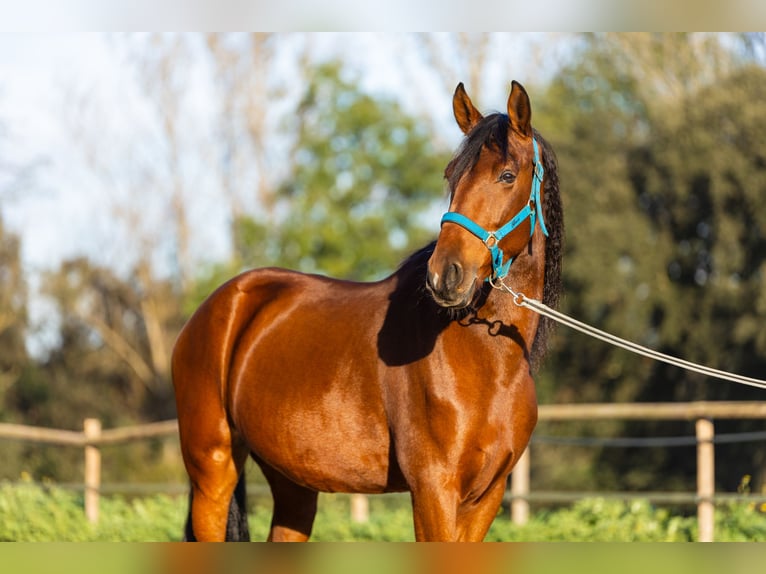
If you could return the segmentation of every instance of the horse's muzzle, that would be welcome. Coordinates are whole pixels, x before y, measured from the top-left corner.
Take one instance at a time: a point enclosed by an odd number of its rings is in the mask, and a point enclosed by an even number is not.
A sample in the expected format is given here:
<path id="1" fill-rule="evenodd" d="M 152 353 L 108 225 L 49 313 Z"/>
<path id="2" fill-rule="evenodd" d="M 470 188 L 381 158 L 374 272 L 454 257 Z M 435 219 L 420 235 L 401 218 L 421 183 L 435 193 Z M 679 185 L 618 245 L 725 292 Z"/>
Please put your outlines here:
<path id="1" fill-rule="evenodd" d="M 429 269 L 426 279 L 426 285 L 435 302 L 442 307 L 459 309 L 464 308 L 471 304 L 475 293 L 476 277 L 471 278 L 465 274 L 462 266 L 457 262 L 446 263 L 441 273 Z"/>

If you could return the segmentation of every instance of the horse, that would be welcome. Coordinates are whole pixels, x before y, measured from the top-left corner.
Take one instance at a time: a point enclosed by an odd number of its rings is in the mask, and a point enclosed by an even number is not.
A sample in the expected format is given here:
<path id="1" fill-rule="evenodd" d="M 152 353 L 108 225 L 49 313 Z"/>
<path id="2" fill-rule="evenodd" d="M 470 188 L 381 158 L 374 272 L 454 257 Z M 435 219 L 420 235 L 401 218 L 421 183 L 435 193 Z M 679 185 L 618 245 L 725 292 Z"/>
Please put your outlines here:
<path id="1" fill-rule="evenodd" d="M 198 308 L 180 332 L 171 357 L 182 456 L 191 484 L 185 539 L 204 541 L 249 540 L 243 467 L 250 456 L 260 467 L 274 497 L 268 541 L 307 541 L 311 534 L 319 492 L 367 493 L 410 492 L 416 541 L 482 541 L 500 508 L 510 472 L 525 449 L 538 417 L 533 371 L 544 352 L 549 324 L 535 313 L 516 305 L 513 297 L 495 287 L 504 284 L 555 307 L 560 290 L 563 221 L 555 154 L 531 123 L 530 99 L 522 85 L 513 81 L 506 113 L 480 114 L 460 82 L 453 95 L 453 114 L 465 138 L 444 171 L 451 200 L 436 240 L 408 257 L 391 276 L 376 282 L 353 282 L 271 267 L 247 271 L 220 286 Z"/>

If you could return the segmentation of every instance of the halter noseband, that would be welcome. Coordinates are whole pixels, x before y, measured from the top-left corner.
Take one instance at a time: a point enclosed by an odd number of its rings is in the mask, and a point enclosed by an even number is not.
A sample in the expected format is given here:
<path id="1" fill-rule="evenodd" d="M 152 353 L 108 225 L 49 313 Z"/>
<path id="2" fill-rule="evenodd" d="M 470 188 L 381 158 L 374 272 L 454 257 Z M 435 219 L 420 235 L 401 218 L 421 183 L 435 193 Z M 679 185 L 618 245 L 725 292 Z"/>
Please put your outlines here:
<path id="1" fill-rule="evenodd" d="M 464 215 L 456 212 L 446 212 L 441 219 L 441 226 L 446 222 L 454 223 L 463 227 L 480 239 L 489 250 L 491 258 L 493 271 L 492 279 L 504 279 L 508 274 L 513 258 L 503 263 L 504 255 L 498 243 L 528 218 L 530 219 L 530 238 L 534 232 L 536 223 L 538 220 L 542 231 L 547 238 L 548 232 L 544 221 L 540 196 L 540 192 L 544 171 L 543 165 L 539 158 L 538 144 L 533 137 L 534 163 L 534 171 L 529 201 L 510 221 L 495 231 L 488 231 Z"/>

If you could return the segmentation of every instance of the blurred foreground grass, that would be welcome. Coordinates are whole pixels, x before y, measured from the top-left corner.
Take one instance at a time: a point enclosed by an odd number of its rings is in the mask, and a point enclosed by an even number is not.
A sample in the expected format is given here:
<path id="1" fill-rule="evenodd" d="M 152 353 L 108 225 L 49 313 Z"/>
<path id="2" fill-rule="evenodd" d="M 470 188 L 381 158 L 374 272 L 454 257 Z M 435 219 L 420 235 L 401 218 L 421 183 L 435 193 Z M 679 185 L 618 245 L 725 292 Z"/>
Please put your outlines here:
<path id="1" fill-rule="evenodd" d="M 104 542 L 171 542 L 181 540 L 187 509 L 187 496 L 156 495 L 136 497 L 101 496 L 99 525 L 89 525 L 84 516 L 82 495 L 52 485 L 0 483 L 0 541 L 47 542 L 99 541 Z M 644 501 L 624 502 L 594 498 L 580 501 L 568 507 L 535 512 L 525 527 L 511 524 L 506 512 L 499 514 L 487 536 L 487 541 L 571 541 L 629 542 L 694 541 L 697 535 L 696 517 L 679 515 Z M 405 495 L 370 496 L 370 520 L 362 525 L 350 521 L 349 496 L 339 494 L 322 494 L 312 537 L 313 541 L 410 541 L 414 539 L 409 498 Z M 717 506 L 715 535 L 717 541 L 766 541 L 766 516 L 757 505 L 744 502 Z M 250 509 L 250 527 L 253 540 L 265 540 L 270 520 L 270 500 L 253 497 Z"/>

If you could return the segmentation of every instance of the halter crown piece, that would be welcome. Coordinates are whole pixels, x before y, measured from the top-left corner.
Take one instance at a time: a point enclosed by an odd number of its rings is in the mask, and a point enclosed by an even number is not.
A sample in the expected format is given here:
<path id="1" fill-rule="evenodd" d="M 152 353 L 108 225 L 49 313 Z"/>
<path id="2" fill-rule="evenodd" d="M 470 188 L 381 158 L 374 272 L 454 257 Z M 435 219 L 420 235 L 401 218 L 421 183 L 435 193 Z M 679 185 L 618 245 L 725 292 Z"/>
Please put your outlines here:
<path id="1" fill-rule="evenodd" d="M 463 227 L 481 240 L 490 251 L 493 270 L 493 277 L 486 279 L 504 279 L 508 273 L 514 258 L 512 258 L 503 263 L 504 255 L 499 246 L 500 241 L 519 226 L 528 218 L 530 219 L 530 238 L 534 232 L 537 220 L 544 235 L 548 238 L 548 232 L 544 220 L 540 198 L 540 191 L 544 174 L 544 169 L 539 157 L 538 144 L 533 137 L 534 163 L 534 171 L 529 201 L 510 221 L 495 231 L 488 231 L 483 228 L 464 215 L 456 212 L 448 212 L 443 215 L 441 225 L 447 222 L 455 223 Z"/>

